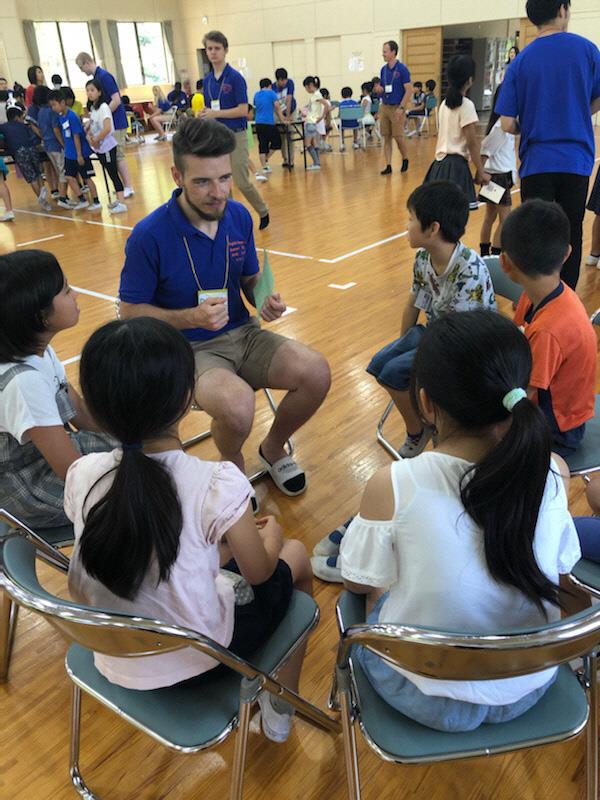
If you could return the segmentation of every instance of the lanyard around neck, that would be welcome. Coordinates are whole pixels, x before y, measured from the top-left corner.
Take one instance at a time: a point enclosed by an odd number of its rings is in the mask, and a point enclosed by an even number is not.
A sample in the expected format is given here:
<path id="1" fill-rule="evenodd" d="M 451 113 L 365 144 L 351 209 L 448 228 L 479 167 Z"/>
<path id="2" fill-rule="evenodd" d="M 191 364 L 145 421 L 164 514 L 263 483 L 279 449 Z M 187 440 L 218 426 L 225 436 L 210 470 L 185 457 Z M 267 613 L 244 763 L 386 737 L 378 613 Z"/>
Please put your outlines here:
<path id="1" fill-rule="evenodd" d="M 216 81 L 217 87 L 219 87 L 219 92 L 216 98 L 212 96 L 212 89 L 211 92 L 211 100 L 215 100 L 220 101 L 220 97 L 223 89 L 224 77 L 228 65 L 226 63 L 219 79 L 216 78 L 213 70 L 211 78 L 211 83 Z M 219 85 L 219 80 L 221 81 L 220 88 Z"/>
<path id="2" fill-rule="evenodd" d="M 198 290 L 203 292 L 203 288 L 199 280 L 193 259 L 186 236 L 183 236 L 183 239 L 187 254 L 191 270 L 193 274 Z M 230 248 L 229 241 L 229 236 L 226 236 L 226 264 L 224 284 L 221 290 L 226 290 L 229 277 L 229 252 Z"/>

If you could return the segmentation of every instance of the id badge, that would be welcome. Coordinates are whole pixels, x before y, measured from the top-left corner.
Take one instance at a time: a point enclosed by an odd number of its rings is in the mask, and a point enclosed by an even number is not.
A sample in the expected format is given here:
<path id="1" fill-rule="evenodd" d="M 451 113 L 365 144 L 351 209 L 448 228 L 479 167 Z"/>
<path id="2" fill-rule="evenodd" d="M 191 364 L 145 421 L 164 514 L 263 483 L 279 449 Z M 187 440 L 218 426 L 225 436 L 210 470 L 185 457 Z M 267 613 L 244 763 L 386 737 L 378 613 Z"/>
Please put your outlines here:
<path id="1" fill-rule="evenodd" d="M 217 100 L 212 100 L 211 103 L 211 109 L 216 111 L 220 111 L 221 109 L 220 102 L 217 98 Z"/>
<path id="2" fill-rule="evenodd" d="M 392 93 L 393 89 L 393 88 L 392 84 L 386 84 L 385 87 L 385 93 L 389 94 Z"/>
<path id="3" fill-rule="evenodd" d="M 414 304 L 415 307 L 427 313 L 431 311 L 433 300 L 432 295 L 424 289 L 420 289 L 417 294 Z"/>
<path id="4" fill-rule="evenodd" d="M 228 294 L 227 290 L 218 289 L 216 290 L 201 290 L 197 292 L 198 304 L 199 306 L 209 298 L 216 299 L 223 299 L 227 300 Z"/>

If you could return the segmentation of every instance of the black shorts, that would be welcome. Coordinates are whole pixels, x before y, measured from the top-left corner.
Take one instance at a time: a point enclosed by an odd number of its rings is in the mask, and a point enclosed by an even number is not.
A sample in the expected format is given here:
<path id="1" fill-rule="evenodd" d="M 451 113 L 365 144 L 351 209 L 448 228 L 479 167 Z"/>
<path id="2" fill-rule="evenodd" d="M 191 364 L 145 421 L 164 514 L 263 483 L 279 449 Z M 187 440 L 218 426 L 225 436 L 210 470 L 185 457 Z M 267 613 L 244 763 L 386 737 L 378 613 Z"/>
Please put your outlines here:
<path id="1" fill-rule="evenodd" d="M 496 205 L 512 207 L 512 199 L 511 190 L 514 185 L 512 172 L 505 173 L 490 173 L 492 181 L 505 189 L 505 193 L 497 205 L 488 199 L 479 194 L 479 200 L 493 206 Z"/>
<path id="2" fill-rule="evenodd" d="M 276 150 L 281 149 L 281 137 L 276 125 L 260 124 L 256 124 L 256 132 L 259 143 L 259 153 L 266 155 L 272 150 Z"/>
<path id="3" fill-rule="evenodd" d="M 65 176 L 74 178 L 78 175 L 80 175 L 84 181 L 88 178 L 94 177 L 95 173 L 94 168 L 89 157 L 85 157 L 83 165 L 80 165 L 77 160 L 65 158 Z"/>

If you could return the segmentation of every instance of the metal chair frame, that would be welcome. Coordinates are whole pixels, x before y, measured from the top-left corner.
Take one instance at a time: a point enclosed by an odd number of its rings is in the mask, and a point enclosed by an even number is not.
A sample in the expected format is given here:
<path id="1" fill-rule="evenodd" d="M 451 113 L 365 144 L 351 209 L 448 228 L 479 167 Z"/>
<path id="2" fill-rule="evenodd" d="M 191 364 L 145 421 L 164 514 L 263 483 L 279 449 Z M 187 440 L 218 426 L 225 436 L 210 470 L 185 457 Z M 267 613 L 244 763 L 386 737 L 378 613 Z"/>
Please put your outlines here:
<path id="1" fill-rule="evenodd" d="M 396 763 L 427 763 L 496 754 L 563 741 L 576 736 L 587 726 L 586 800 L 598 800 L 598 686 L 596 675 L 600 645 L 600 608 L 562 620 L 551 626 L 519 633 L 488 635 L 450 633 L 412 626 L 384 624 L 372 625 L 353 625 L 345 629 L 339 600 L 336 609 L 340 635 L 334 680 L 330 696 L 329 707 L 340 708 L 343 734 L 349 800 L 360 800 L 361 794 L 355 727 L 356 720 L 367 743 L 382 759 Z M 587 694 L 589 713 L 583 724 L 563 735 L 537 738 L 512 746 L 501 745 L 493 749 L 482 747 L 480 751 L 457 752 L 437 757 L 412 757 L 404 759 L 381 749 L 372 739 L 361 720 L 361 707 L 352 665 L 351 648 L 359 645 L 366 647 L 390 663 L 423 676 L 448 680 L 478 680 L 507 678 L 534 672 L 584 656 L 584 672 L 579 678 Z"/>
<path id="2" fill-rule="evenodd" d="M 212 640 L 196 631 L 160 621 L 107 612 L 35 593 L 19 583 L 8 571 L 3 557 L 5 548 L 11 546 L 11 540 L 20 538 L 16 535 L 7 537 L 0 544 L 0 585 L 13 602 L 41 615 L 69 641 L 99 653 L 120 657 L 147 656 L 191 647 L 213 658 L 241 675 L 239 715 L 229 722 L 218 736 L 210 741 L 196 746 L 184 747 L 168 740 L 140 722 L 130 717 L 75 676 L 67 665 L 67 672 L 73 682 L 71 724 L 70 773 L 74 788 L 84 800 L 98 800 L 83 779 L 79 765 L 81 714 L 81 690 L 85 691 L 137 728 L 171 749 L 183 753 L 192 753 L 207 749 L 221 742 L 237 727 L 230 795 L 230 800 L 241 800 L 251 709 L 261 691 L 271 692 L 290 703 L 305 721 L 330 733 L 340 734 L 340 722 L 278 682 L 277 674 L 318 623 L 319 610 L 315 603 L 314 616 L 307 628 L 269 673 L 263 672 Z M 45 556 L 30 543 L 32 558 Z M 58 556 L 62 561 L 61 553 L 52 553 L 51 562 Z"/>

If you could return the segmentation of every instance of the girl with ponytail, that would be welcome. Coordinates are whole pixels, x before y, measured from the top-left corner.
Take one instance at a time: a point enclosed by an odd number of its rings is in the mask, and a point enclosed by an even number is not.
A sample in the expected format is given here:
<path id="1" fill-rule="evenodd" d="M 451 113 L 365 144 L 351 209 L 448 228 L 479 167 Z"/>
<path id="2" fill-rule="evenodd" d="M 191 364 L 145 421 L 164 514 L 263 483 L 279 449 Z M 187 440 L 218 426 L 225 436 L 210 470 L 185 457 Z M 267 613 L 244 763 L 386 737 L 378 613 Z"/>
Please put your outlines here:
<path id="1" fill-rule="evenodd" d="M 69 591 L 78 602 L 179 624 L 197 630 L 243 657 L 248 657 L 268 638 L 285 616 L 294 588 L 310 593 L 312 573 L 305 549 L 298 541 L 283 541 L 282 530 L 273 516 L 255 521 L 249 501 L 254 492 L 246 477 L 231 463 L 202 461 L 183 452 L 177 426 L 190 407 L 195 385 L 195 366 L 192 348 L 179 331 L 161 320 L 142 317 L 109 323 L 95 332 L 85 346 L 81 357 L 81 387 L 90 409 L 120 444 L 117 450 L 77 460 L 68 471 L 65 488 L 65 511 L 74 524 L 76 543 L 69 571 Z M 151 689 L 190 680 L 216 666 L 213 660 L 197 651 L 185 649 L 150 657 L 125 659 L 96 654 L 95 665 L 108 680 L 128 688 Z M 292 719 L 289 705 L 267 695 L 260 701 L 264 733 L 279 742 L 288 737 Z M 297 652 L 279 676 L 297 691 L 303 652 Z"/>
<path id="2" fill-rule="evenodd" d="M 560 618 L 559 575 L 569 573 L 581 554 L 560 471 L 567 465 L 551 453 L 551 434 L 545 416 L 527 395 L 532 363 L 527 339 L 511 321 L 491 311 L 475 311 L 446 315 L 426 327 L 414 362 L 411 392 L 423 420 L 437 428 L 437 449 L 397 462 L 377 473 L 366 487 L 359 514 L 347 530 L 341 545 L 341 575 L 350 590 L 368 595 L 369 622 L 415 624 L 441 629 L 484 633 L 539 625 Z M 534 705 L 555 678 L 556 668 L 515 678 L 485 681 L 439 681 L 394 669 L 370 652 L 361 650 L 360 661 L 376 691 L 392 706 L 424 725 L 447 731 L 473 730 L 481 724 L 503 722 L 518 716 Z"/>
<path id="3" fill-rule="evenodd" d="M 447 68 L 448 90 L 438 112 L 438 136 L 435 159 L 425 178 L 424 183 L 432 181 L 449 180 L 460 186 L 468 197 L 471 210 L 479 208 L 469 164 L 470 157 L 476 169 L 475 182 L 482 184 L 490 183 L 490 176 L 484 169 L 480 154 L 480 145 L 477 135 L 478 116 L 474 103 L 465 95 L 473 84 L 475 73 L 475 62 L 470 55 L 457 55 L 450 60 Z"/>

